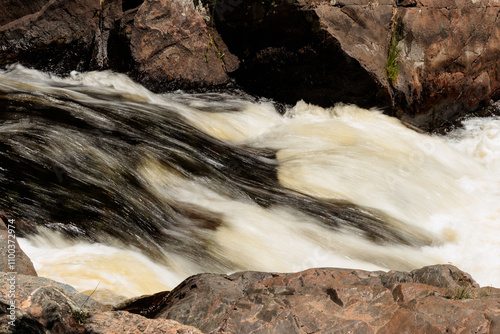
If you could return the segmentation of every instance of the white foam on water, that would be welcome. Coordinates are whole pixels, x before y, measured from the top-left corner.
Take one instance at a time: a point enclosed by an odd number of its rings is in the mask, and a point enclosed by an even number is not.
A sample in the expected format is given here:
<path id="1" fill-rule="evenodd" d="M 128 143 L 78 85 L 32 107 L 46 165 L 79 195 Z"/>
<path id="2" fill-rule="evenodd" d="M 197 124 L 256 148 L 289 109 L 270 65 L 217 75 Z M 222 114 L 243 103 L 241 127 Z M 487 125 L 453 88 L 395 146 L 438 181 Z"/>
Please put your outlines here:
<path id="1" fill-rule="evenodd" d="M 403 221 L 433 233 L 439 242 L 434 246 L 421 248 L 421 263 L 451 263 L 471 273 L 481 285 L 500 285 L 500 236 L 497 232 L 500 222 L 500 168 L 500 122 L 497 118 L 469 120 L 465 128 L 445 137 L 420 134 L 403 126 L 398 120 L 384 115 L 378 110 L 368 111 L 355 106 L 341 105 L 327 109 L 300 102 L 278 122 L 269 120 L 266 130 L 248 134 L 247 139 L 238 139 L 241 144 L 276 149 L 279 163 L 279 180 L 284 186 L 318 198 L 345 199 L 357 204 L 381 210 Z M 346 266 L 342 261 L 330 259 L 326 261 L 330 266 Z M 352 261 L 347 266 L 371 269 L 365 264 Z M 387 261 L 385 269 L 394 269 L 396 262 Z M 349 254 L 343 253 L 344 259 L 353 259 Z M 267 124 L 262 118 L 258 124 Z M 323 265 L 323 261 L 311 261 Z"/>
<path id="2" fill-rule="evenodd" d="M 47 277 L 70 285 L 82 292 L 90 294 L 97 288 L 92 297 L 104 303 L 116 304 L 124 299 L 165 290 L 171 290 L 185 278 L 187 273 L 183 272 L 177 272 L 173 269 L 157 263 L 137 250 L 129 249 L 116 245 L 107 245 L 82 241 L 72 241 L 57 232 L 42 228 L 37 236 L 26 238 L 17 238 L 21 247 L 30 258 L 39 276 Z"/>
<path id="3" fill-rule="evenodd" d="M 390 266 L 404 270 L 417 267 L 433 261 L 432 256 L 424 259 L 420 251 L 410 247 L 398 246 L 376 245 L 359 236 L 347 228 L 337 231 L 323 226 L 312 218 L 293 209 L 277 206 L 264 209 L 250 200 L 240 199 L 231 199 L 215 191 L 216 187 L 210 180 L 187 180 L 155 161 L 145 161 L 140 172 L 158 196 L 168 202 L 191 204 L 222 215 L 223 223 L 214 231 L 206 231 L 211 244 L 210 250 L 216 258 L 225 259 L 236 265 L 236 270 L 280 271 L 287 272 L 307 269 L 312 266 L 362 267 L 368 269 L 378 269 Z"/>
<path id="4" fill-rule="evenodd" d="M 367 269 L 413 269 L 427 264 L 451 263 L 468 272 L 482 285 L 500 285 L 500 118 L 469 119 L 464 128 L 444 137 L 419 134 L 405 127 L 396 119 L 384 115 L 379 111 L 343 105 L 325 109 L 300 101 L 283 116 L 276 113 L 269 102 L 238 101 L 241 112 L 205 112 L 195 104 L 176 102 L 172 95 L 153 94 L 123 75 L 106 72 L 73 73 L 69 78 L 58 78 L 17 68 L 20 77 L 27 76 L 25 83 L 5 83 L 20 89 L 47 91 L 58 90 L 76 99 L 89 97 L 66 87 L 50 87 L 52 80 L 69 85 L 86 85 L 99 88 L 103 94 L 119 94 L 134 101 L 169 106 L 202 131 L 231 144 L 275 149 L 279 163 L 278 178 L 283 186 L 322 199 L 341 199 L 379 210 L 436 236 L 436 245 L 420 248 L 373 244 L 346 228 L 335 231 L 319 224 L 314 219 L 291 208 L 279 207 L 263 208 L 247 199 L 228 198 L 216 189 L 222 186 L 205 179 L 184 179 L 156 161 L 145 158 L 140 171 L 145 183 L 166 203 L 177 202 L 196 206 L 221 215 L 223 223 L 215 231 L 206 230 L 209 252 L 237 270 L 294 271 L 319 266 L 348 267 Z M 132 296 L 171 288 L 187 276 L 200 271 L 197 263 L 172 254 L 167 255 L 173 261 L 168 265 L 155 263 L 139 252 L 114 245 L 75 243 L 41 234 L 26 240 L 21 239 L 21 245 L 32 259 L 40 274 L 74 285 L 77 289 L 91 291 L 100 282 L 100 288 L 109 289 L 115 295 Z"/>
<path id="5" fill-rule="evenodd" d="M 452 240 L 435 250 L 426 250 L 438 252 L 442 258 L 468 272 L 482 285 L 500 286 L 500 222 L 500 117 L 491 117 L 489 118 L 474 118 L 464 122 L 464 128 L 455 131 L 445 138 L 448 144 L 462 154 L 464 160 L 471 159 L 479 163 L 481 168 L 477 169 L 473 175 L 464 176 L 458 181 L 468 202 L 464 205 L 456 208 L 454 213 L 444 216 L 436 215 L 430 220 L 430 224 L 438 224 L 446 226 L 452 235 Z"/>

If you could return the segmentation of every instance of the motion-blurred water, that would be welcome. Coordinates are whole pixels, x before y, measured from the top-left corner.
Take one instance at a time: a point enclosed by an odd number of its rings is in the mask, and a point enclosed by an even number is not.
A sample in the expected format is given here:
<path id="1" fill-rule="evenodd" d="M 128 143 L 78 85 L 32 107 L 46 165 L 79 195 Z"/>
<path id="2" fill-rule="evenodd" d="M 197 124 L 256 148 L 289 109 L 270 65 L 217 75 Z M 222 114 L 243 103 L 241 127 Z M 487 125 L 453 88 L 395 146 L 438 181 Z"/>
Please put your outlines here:
<path id="1" fill-rule="evenodd" d="M 32 259 L 39 274 L 68 283 L 83 291 L 94 289 L 99 282 L 99 299 L 113 303 L 121 298 L 172 288 L 189 275 L 201 272 L 230 272 L 238 270 L 291 271 L 324 266 L 408 270 L 434 263 L 452 263 L 471 273 L 481 285 L 500 285 L 500 167 L 500 118 L 469 119 L 464 128 L 442 137 L 418 134 L 378 111 L 342 105 L 326 109 L 300 102 L 280 115 L 271 101 L 253 98 L 239 91 L 197 94 L 182 93 L 153 94 L 124 75 L 107 72 L 74 73 L 64 79 L 16 65 L 0 73 L 0 209 L 23 224 L 21 246 Z"/>

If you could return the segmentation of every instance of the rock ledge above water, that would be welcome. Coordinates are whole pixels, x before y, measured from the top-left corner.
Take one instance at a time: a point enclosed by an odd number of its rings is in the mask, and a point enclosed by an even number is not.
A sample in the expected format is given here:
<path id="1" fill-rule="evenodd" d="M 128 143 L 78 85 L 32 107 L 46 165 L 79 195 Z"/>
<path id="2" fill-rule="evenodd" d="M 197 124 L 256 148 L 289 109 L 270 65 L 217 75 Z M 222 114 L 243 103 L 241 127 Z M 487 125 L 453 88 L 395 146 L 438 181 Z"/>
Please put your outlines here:
<path id="1" fill-rule="evenodd" d="M 0 65 L 19 63 L 48 71 L 66 74 L 72 70 L 110 69 L 127 73 L 154 91 L 164 91 L 181 88 L 204 88 L 236 83 L 250 92 L 292 104 L 300 100 L 329 107 L 338 102 L 353 103 L 363 107 L 377 106 L 409 125 L 429 130 L 452 124 L 466 115 L 478 111 L 500 98 L 500 2 L 495 0 L 443 0 L 439 1 L 417 0 L 280 0 L 272 1 L 234 0 L 102 0 L 36 0 L 24 1 L 8 0 L 0 14 Z M 388 75 L 388 67 L 391 51 L 394 57 L 392 74 Z"/>

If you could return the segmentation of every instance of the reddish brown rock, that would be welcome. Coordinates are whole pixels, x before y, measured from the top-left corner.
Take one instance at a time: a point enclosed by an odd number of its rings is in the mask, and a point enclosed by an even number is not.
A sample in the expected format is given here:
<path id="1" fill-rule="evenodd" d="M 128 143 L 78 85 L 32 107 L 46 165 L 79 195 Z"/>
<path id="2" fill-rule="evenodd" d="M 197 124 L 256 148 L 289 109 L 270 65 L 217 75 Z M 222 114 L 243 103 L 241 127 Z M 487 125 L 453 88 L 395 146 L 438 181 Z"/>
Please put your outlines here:
<path id="1" fill-rule="evenodd" d="M 432 128 L 444 124 L 450 124 L 458 118 L 471 111 L 475 111 L 500 98 L 500 74 L 498 60 L 500 56 L 500 3 L 496 1 L 427 1 L 419 1 L 415 7 L 398 8 L 396 16 L 403 32 L 402 40 L 397 45 L 401 51 L 399 62 L 400 69 L 398 78 L 394 81 L 395 95 L 401 94 L 396 106 L 398 116 L 423 128 Z"/>
<path id="2" fill-rule="evenodd" d="M 302 272 L 287 274 L 252 272 L 242 272 L 229 275 L 203 274 L 188 278 L 169 294 L 163 293 L 140 299 L 141 303 L 132 307 L 161 308 L 154 320 L 124 311 L 107 311 L 106 307 L 75 291 L 72 287 L 44 278 L 20 275 L 13 277 L 0 272 L 0 280 L 9 283 L 0 285 L 0 331 L 8 333 L 14 330 L 10 323 L 10 316 L 14 316 L 15 331 L 21 333 L 77 333 L 100 334 L 129 333 L 189 333 L 198 334 L 203 333 L 387 333 L 497 333 L 500 328 L 500 289 L 488 287 L 479 288 L 469 275 L 450 265 L 436 265 L 408 272 L 390 272 L 327 268 L 321 269 L 310 269 Z M 15 307 L 12 314 L 9 308 L 13 299 Z M 13 290 L 16 297 L 10 298 Z"/>
<path id="3" fill-rule="evenodd" d="M 89 334 L 201 334 L 203 333 L 194 327 L 183 325 L 173 320 L 161 319 L 150 319 L 134 314 L 123 311 L 114 311 L 95 314 L 85 323 L 84 329 L 84 333 Z"/>
<path id="4" fill-rule="evenodd" d="M 0 320 L 0 332 L 7 333 L 14 331 L 18 333 L 44 333 L 62 334 L 75 333 L 79 331 L 79 327 L 74 315 L 74 311 L 82 310 L 86 312 L 101 312 L 105 310 L 104 306 L 88 297 L 79 293 L 75 289 L 68 285 L 56 282 L 46 278 L 22 275 L 15 275 L 0 273 Z"/>
<path id="5" fill-rule="evenodd" d="M 331 3 L 320 1 L 313 7 L 320 22 L 332 37 L 340 42 L 343 51 L 356 60 L 392 95 L 392 107 L 396 115 L 404 121 L 427 131 L 443 126 L 450 125 L 466 114 L 480 109 L 500 98 L 500 75 L 498 59 L 500 55 L 500 25 L 498 19 L 500 11 L 500 2 L 487 0 L 477 1 L 454 0 L 432 1 L 339 1 L 333 7 Z M 397 65 L 399 69 L 395 80 L 388 80 L 386 69 L 392 31 L 398 30 L 396 47 L 399 51 Z"/>
<path id="6" fill-rule="evenodd" d="M 163 91 L 178 88 L 194 88 L 225 84 L 233 78 L 248 91 L 283 102 L 294 103 L 301 99 L 324 106 L 331 106 L 337 102 L 354 103 L 364 107 L 380 107 L 411 125 L 428 131 L 452 124 L 467 114 L 478 111 L 500 97 L 500 26 L 499 22 L 500 2 L 492 0 L 403 0 L 279 0 L 275 1 L 143 0 L 72 0 L 28 1 L 26 7 L 19 7 L 19 0 L 8 0 L 0 17 L 0 65 L 17 62 L 40 69 L 63 73 L 73 70 L 112 69 L 128 73 L 152 90 Z M 388 77 L 387 70 L 390 49 L 396 53 L 394 76 Z"/>
<path id="7" fill-rule="evenodd" d="M 108 307 L 104 306 L 85 295 L 79 293 L 71 286 L 53 281 L 47 278 L 0 273 L 0 333 L 59 334 L 83 333 L 94 334 L 137 334 L 141 333 L 160 334 L 202 334 L 196 328 L 180 324 L 173 320 L 159 319 L 149 319 L 142 316 L 123 311 L 107 311 Z"/>
<path id="8" fill-rule="evenodd" d="M 337 102 L 355 103 L 365 107 L 381 106 L 387 113 L 397 116 L 407 124 L 426 130 L 431 130 L 452 124 L 468 113 L 476 112 L 500 97 L 500 26 L 499 22 L 500 2 L 489 0 L 471 1 L 461 0 L 423 1 L 413 0 L 398 1 L 386 0 L 305 0 L 262 2 L 240 0 L 215 11 L 219 16 L 218 29 L 231 50 L 245 62 L 236 75 L 238 82 L 251 91 L 292 103 L 300 99 L 325 106 L 330 106 Z M 389 49 L 398 50 L 396 76 L 389 79 L 387 72 Z M 397 31 L 391 45 L 392 31 Z M 246 44 L 238 44 L 242 38 Z"/>
<path id="9" fill-rule="evenodd" d="M 62 74 L 75 70 L 83 71 L 109 68 L 129 73 L 153 90 L 165 91 L 169 89 L 201 87 L 223 84 L 229 81 L 227 73 L 235 70 L 238 66 L 238 59 L 230 53 L 217 31 L 205 9 L 201 6 L 195 7 L 194 2 L 190 0 L 177 0 L 173 1 L 159 0 L 106 0 L 102 1 L 86 0 L 70 0 L 30 1 L 28 6 L 22 10 L 16 7 L 16 0 L 9 0 L 8 5 L 13 6 L 12 10 L 8 7 L 0 17 L 0 66 L 18 62 L 27 66 Z"/>
<path id="10" fill-rule="evenodd" d="M 450 290 L 445 289 L 426 284 L 416 283 L 403 283 L 395 286 L 392 291 L 393 297 L 396 302 L 402 302 L 406 303 L 414 299 L 419 298 L 425 297 L 433 295 L 443 296 L 447 296 L 450 294 Z"/>
<path id="11" fill-rule="evenodd" d="M 137 70 L 140 74 L 140 78 L 150 87 L 160 90 L 179 86 L 194 87 L 223 84 L 228 82 L 229 78 L 226 72 L 233 72 L 238 67 L 238 60 L 229 51 L 214 28 L 207 26 L 207 22 L 210 18 L 203 7 L 195 8 L 193 0 L 147 0 L 138 10 L 134 20 L 134 26 L 131 33 L 131 47 L 133 60 L 137 63 Z"/>
<path id="12" fill-rule="evenodd" d="M 203 332 L 222 333 L 333 333 L 434 333 L 463 332 L 494 333 L 499 326 L 498 319 L 500 312 L 500 289 L 488 288 L 489 292 L 479 288 L 469 275 L 450 265 L 429 266 L 409 273 L 397 272 L 373 272 L 343 269 L 313 269 L 291 274 L 281 274 L 250 272 L 237 273 L 229 276 L 209 274 L 193 276 L 172 291 L 167 299 L 165 308 L 156 317 L 173 319 L 185 324 L 198 326 Z"/>
<path id="13" fill-rule="evenodd" d="M 19 274 L 37 276 L 36 271 L 29 257 L 24 252 L 19 245 L 16 238 L 18 236 L 16 224 L 9 224 L 9 229 L 2 219 L 0 219 L 0 272 L 15 272 Z"/>
<path id="14" fill-rule="evenodd" d="M 381 1 L 345 1 L 340 0 L 335 2 L 335 6 L 330 2 L 320 2 L 312 8 L 316 14 L 322 28 L 331 36 L 339 42 L 343 51 L 348 55 L 357 61 L 372 75 L 378 80 L 381 86 L 387 86 L 386 64 L 387 62 L 387 47 L 390 37 L 389 33 L 393 16 L 393 1 L 389 0 Z M 308 2 L 306 1 L 297 1 L 303 6 Z"/>

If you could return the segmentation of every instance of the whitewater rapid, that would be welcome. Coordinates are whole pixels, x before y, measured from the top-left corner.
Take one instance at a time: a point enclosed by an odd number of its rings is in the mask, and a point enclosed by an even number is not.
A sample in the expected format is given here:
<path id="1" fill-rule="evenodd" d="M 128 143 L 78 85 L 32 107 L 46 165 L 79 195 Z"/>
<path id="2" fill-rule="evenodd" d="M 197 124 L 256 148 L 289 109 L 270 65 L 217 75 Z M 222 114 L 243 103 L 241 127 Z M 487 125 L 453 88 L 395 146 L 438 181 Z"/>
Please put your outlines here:
<path id="1" fill-rule="evenodd" d="M 263 164 L 276 165 L 277 177 L 280 185 L 297 193 L 324 201 L 336 200 L 350 202 L 385 216 L 392 228 L 399 229 L 417 241 L 415 246 L 382 242 L 373 242 L 357 229 L 345 226 L 332 230 L 298 207 L 282 205 L 264 206 L 226 184 L 202 175 L 188 175 L 161 161 L 145 146 L 140 149 L 140 161 L 134 171 L 141 183 L 161 203 L 194 207 L 202 215 L 209 212 L 222 223 L 213 228 L 199 230 L 196 239 L 203 243 L 209 258 L 218 259 L 210 266 L 206 258 L 189 257 L 165 247 L 164 254 L 168 261 L 159 263 L 135 247 L 111 240 L 96 243 L 85 240 L 69 239 L 61 233 L 41 226 L 37 234 L 19 240 L 21 246 L 32 260 L 39 274 L 70 284 L 82 291 L 91 291 L 99 284 L 98 299 L 113 303 L 119 299 L 173 288 L 187 276 L 208 270 L 219 272 L 250 270 L 289 272 L 314 267 L 338 267 L 374 270 L 408 270 L 435 263 L 451 263 L 468 272 L 482 285 L 500 286 L 500 133 L 500 118 L 469 119 L 464 127 L 444 136 L 421 134 L 405 127 L 397 120 L 382 114 L 380 110 L 366 110 L 350 105 L 322 108 L 299 101 L 282 115 L 277 112 L 272 101 L 252 98 L 230 93 L 192 94 L 181 92 L 155 95 L 123 75 L 109 72 L 74 73 L 65 79 L 18 67 L 10 72 L 2 73 L 0 87 L 64 95 L 68 98 L 91 103 L 114 104 L 123 99 L 150 106 L 147 117 L 159 117 L 153 106 L 169 107 L 202 132 L 231 146 L 276 152 L 276 160 L 259 156 Z M 118 157 L 104 156 L 98 147 L 81 148 L 87 139 L 83 139 L 71 149 L 90 151 L 106 160 L 109 169 L 121 168 Z M 93 122 L 104 124 L 110 122 L 107 115 L 92 111 Z M 101 93 L 100 101 L 80 88 Z M 231 168 L 236 176 L 242 166 L 236 163 Z"/>

